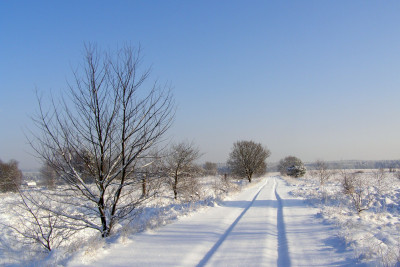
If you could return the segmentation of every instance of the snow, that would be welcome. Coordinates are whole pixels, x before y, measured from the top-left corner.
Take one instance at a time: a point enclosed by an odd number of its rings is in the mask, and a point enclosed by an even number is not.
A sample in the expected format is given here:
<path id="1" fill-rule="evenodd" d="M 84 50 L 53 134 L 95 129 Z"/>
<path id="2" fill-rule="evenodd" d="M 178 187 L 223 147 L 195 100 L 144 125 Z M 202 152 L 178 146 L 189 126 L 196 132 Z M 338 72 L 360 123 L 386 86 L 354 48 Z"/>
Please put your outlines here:
<path id="1" fill-rule="evenodd" d="M 291 266 L 347 266 L 354 265 L 353 250 L 345 248 L 343 242 L 335 236 L 336 230 L 332 225 L 323 224 L 322 219 L 315 218 L 318 210 L 307 206 L 303 200 L 289 195 L 290 188 L 285 181 L 278 177 L 268 177 L 258 184 L 251 187 L 216 207 L 182 218 L 176 222 L 152 231 L 148 231 L 132 236 L 126 243 L 115 243 L 104 250 L 102 254 L 90 262 L 82 262 L 82 258 L 78 257 L 71 261 L 67 266 Z"/>
<path id="2" fill-rule="evenodd" d="M 381 266 L 394 266 L 400 257 L 400 220 L 398 203 L 400 202 L 400 182 L 393 174 L 376 182 L 375 170 L 358 174 L 370 185 L 368 192 L 372 192 L 373 200 L 370 208 L 357 214 L 348 196 L 343 195 L 339 173 L 322 186 L 317 178 L 310 176 L 295 179 L 283 178 L 276 174 L 266 177 L 255 179 L 253 183 L 243 186 L 241 192 L 228 192 L 227 188 L 221 189 L 217 176 L 201 178 L 202 189 L 200 198 L 189 202 L 175 201 L 168 191 L 142 206 L 141 213 L 128 225 L 119 227 L 117 232 L 112 237 L 105 239 L 100 238 L 97 232 L 86 231 L 72 237 L 66 246 L 53 250 L 50 254 L 41 254 L 29 249 L 26 245 L 13 242 L 7 228 L 1 228 L 0 243 L 0 265 L 51 266 Z M 8 205 L 15 200 L 15 193 L 4 193 L 0 199 L 1 204 L 0 223 L 11 223 L 17 220 L 8 212 Z"/>
<path id="3" fill-rule="evenodd" d="M 400 220 L 398 203 L 400 202 L 400 182 L 393 173 L 386 173 L 385 178 L 379 181 L 376 180 L 376 170 L 367 170 L 359 174 L 368 186 L 368 193 L 371 194 L 373 201 L 370 208 L 359 213 L 355 210 L 348 196 L 343 193 L 340 178 L 340 174 L 337 173 L 326 185 L 321 186 L 317 180 L 310 176 L 297 180 L 291 180 L 291 192 L 296 195 L 308 199 L 308 203 L 317 209 L 321 218 L 328 224 L 335 225 L 338 230 L 337 234 L 345 243 L 349 247 L 353 249 L 355 258 L 362 262 L 367 263 L 372 266 L 393 266 L 400 260 Z M 355 173 L 360 171 L 354 170 L 348 170 L 349 173 Z"/>

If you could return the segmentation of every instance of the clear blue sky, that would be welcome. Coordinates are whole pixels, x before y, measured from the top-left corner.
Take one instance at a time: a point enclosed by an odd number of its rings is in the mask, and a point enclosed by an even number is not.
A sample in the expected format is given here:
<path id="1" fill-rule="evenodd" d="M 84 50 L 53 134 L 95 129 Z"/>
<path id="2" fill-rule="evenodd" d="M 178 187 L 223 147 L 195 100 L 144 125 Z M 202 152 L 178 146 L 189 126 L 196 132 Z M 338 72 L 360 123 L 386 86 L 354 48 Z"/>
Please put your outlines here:
<path id="1" fill-rule="evenodd" d="M 73 69 L 81 63 L 84 42 L 93 42 L 105 49 L 113 49 L 124 44 L 141 45 L 144 50 L 144 63 L 153 66 L 152 77 L 172 84 L 178 108 L 174 125 L 169 134 L 174 141 L 191 140 L 205 153 L 202 161 L 225 162 L 234 141 L 251 139 L 267 146 L 272 151 L 271 162 L 288 155 L 295 155 L 306 161 L 352 159 L 400 159 L 400 1 L 162 1 L 0 1 L 0 159 L 7 161 L 12 158 L 18 160 L 22 169 L 38 166 L 32 157 L 23 132 L 33 126 L 29 116 L 37 110 L 34 89 L 38 88 L 43 93 L 65 89 Z"/>

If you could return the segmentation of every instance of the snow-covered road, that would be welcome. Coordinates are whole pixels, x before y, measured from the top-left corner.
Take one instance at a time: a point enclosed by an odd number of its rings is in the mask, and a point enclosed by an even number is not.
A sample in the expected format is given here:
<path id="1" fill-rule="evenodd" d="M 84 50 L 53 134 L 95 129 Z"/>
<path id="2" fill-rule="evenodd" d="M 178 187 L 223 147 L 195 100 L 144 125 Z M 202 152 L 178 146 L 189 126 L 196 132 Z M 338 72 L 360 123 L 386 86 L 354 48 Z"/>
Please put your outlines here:
<path id="1" fill-rule="evenodd" d="M 332 226 L 322 223 L 320 219 L 316 218 L 317 210 L 308 206 L 300 199 L 296 199 L 288 194 L 289 188 L 284 180 L 279 177 L 267 177 L 264 181 L 240 193 L 231 200 L 225 202 L 220 206 L 208 209 L 153 231 L 137 234 L 128 243 L 111 245 L 104 253 L 89 264 L 95 266 L 353 266 L 357 264 L 352 259 L 353 254 L 351 250 L 347 250 L 339 239 L 335 235 L 335 230 Z M 83 266 L 82 262 L 72 261 L 69 266 Z"/>

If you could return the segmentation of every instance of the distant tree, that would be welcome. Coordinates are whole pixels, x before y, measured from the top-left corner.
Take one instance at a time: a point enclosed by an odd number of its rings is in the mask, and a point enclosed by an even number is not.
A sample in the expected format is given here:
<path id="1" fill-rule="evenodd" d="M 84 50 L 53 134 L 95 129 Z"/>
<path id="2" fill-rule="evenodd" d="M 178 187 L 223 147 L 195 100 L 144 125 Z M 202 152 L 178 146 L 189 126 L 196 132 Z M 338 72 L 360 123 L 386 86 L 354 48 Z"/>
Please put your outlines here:
<path id="1" fill-rule="evenodd" d="M 103 238 L 110 235 L 114 226 L 129 220 L 139 204 L 143 199 L 134 194 L 140 181 L 135 174 L 136 168 L 147 151 L 156 145 L 171 125 L 174 115 L 173 97 L 168 87 L 161 86 L 148 80 L 150 71 L 140 67 L 142 60 L 140 50 L 128 46 L 118 50 L 114 53 L 110 52 L 99 53 L 95 46 L 88 45 L 84 57 L 84 65 L 74 73 L 74 82 L 69 84 L 69 91 L 64 94 L 60 102 L 39 100 L 39 112 L 35 119 L 38 134 L 32 138 L 31 145 L 44 162 L 48 162 L 69 189 L 59 193 L 65 202 L 75 208 L 78 214 L 73 214 L 63 210 L 54 211 L 76 226 L 91 228 L 100 232 Z"/>
<path id="2" fill-rule="evenodd" d="M 205 172 L 206 175 L 208 175 L 212 176 L 217 175 L 218 172 L 217 165 L 216 163 L 208 162 L 206 162 L 203 166 L 203 168 Z"/>
<path id="3" fill-rule="evenodd" d="M 313 174 L 317 177 L 318 177 L 320 184 L 323 185 L 327 182 L 334 173 L 333 171 L 328 169 L 328 165 L 325 161 L 319 160 L 315 162 L 315 169 L 313 172 Z"/>
<path id="4" fill-rule="evenodd" d="M 161 178 L 163 174 L 162 169 L 163 168 L 162 163 L 162 156 L 159 152 L 154 150 L 150 152 L 147 156 L 143 157 L 143 158 L 138 165 L 136 173 L 138 178 L 141 182 L 142 192 L 142 197 L 148 197 L 157 193 L 161 186 L 161 182 L 159 178 Z"/>
<path id="5" fill-rule="evenodd" d="M 22 183 L 22 177 L 23 177 L 22 173 L 19 169 L 18 166 L 18 162 L 14 160 L 10 160 L 8 163 L 4 163 L 4 162 L 0 160 L 0 190 L 3 192 L 13 191 L 14 192 L 18 191 Z"/>
<path id="6" fill-rule="evenodd" d="M 40 173 L 42 184 L 48 188 L 49 189 L 53 189 L 56 187 L 57 173 L 47 162 L 45 162 L 40 169 Z"/>
<path id="7" fill-rule="evenodd" d="M 295 177 L 300 177 L 305 175 L 306 171 L 306 169 L 303 163 L 299 158 L 293 156 L 289 156 L 279 161 L 278 168 L 278 169 L 282 175 L 285 175 Z"/>
<path id="8" fill-rule="evenodd" d="M 164 160 L 164 170 L 167 176 L 169 184 L 174 194 L 174 198 L 177 199 L 179 193 L 186 191 L 196 184 L 196 177 L 200 172 L 200 168 L 194 163 L 201 155 L 199 149 L 195 147 L 190 143 L 183 142 L 181 143 L 172 145 L 167 154 Z"/>
<path id="9" fill-rule="evenodd" d="M 50 189 L 54 189 L 57 183 L 58 182 L 63 181 L 64 170 L 65 170 L 71 167 L 75 170 L 76 173 L 85 184 L 90 184 L 95 182 L 93 175 L 93 168 L 96 164 L 96 160 L 92 154 L 88 150 L 84 149 L 80 149 L 79 151 L 60 151 L 59 155 L 55 155 L 49 160 L 44 161 L 43 165 L 40 170 L 42 181 L 42 183 Z M 67 165 L 60 156 L 64 153 L 69 153 L 69 161 Z M 58 163 L 55 166 L 54 163 Z"/>
<path id="10" fill-rule="evenodd" d="M 232 173 L 235 175 L 247 178 L 251 183 L 253 175 L 261 175 L 265 173 L 267 167 L 266 163 L 266 159 L 271 155 L 270 151 L 259 143 L 255 143 L 254 141 L 239 141 L 234 144 L 227 163 Z"/>

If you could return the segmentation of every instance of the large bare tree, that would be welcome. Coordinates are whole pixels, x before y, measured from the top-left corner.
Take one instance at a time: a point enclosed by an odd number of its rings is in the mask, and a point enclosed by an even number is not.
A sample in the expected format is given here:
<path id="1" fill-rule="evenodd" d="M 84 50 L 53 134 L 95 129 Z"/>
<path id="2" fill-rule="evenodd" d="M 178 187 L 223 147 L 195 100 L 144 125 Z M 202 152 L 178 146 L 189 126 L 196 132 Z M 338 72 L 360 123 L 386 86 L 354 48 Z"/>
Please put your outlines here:
<path id="1" fill-rule="evenodd" d="M 129 216 L 143 198 L 137 196 L 137 185 L 140 181 L 135 173 L 142 156 L 147 151 L 158 143 L 171 124 L 174 114 L 173 98 L 168 86 L 159 86 L 157 82 L 149 82 L 149 69 L 141 70 L 141 51 L 128 46 L 111 53 L 100 52 L 94 45 L 87 45 L 85 49 L 85 58 L 83 66 L 74 73 L 74 81 L 69 86 L 68 93 L 62 95 L 61 101 L 57 101 L 52 98 L 49 105 L 38 96 L 39 111 L 35 121 L 38 131 L 31 140 L 31 144 L 43 161 L 51 167 L 68 186 L 68 191 L 58 192 L 57 199 L 76 208 L 74 212 L 55 211 L 66 219 L 74 223 L 76 227 L 89 227 L 100 231 L 103 237 L 109 236 L 114 226 Z"/>
<path id="2" fill-rule="evenodd" d="M 270 151 L 259 143 L 255 143 L 254 141 L 239 141 L 233 144 L 233 148 L 229 156 L 228 165 L 233 174 L 246 177 L 250 183 L 254 174 L 259 175 L 263 175 L 266 171 L 266 159 L 271 155 Z"/>

